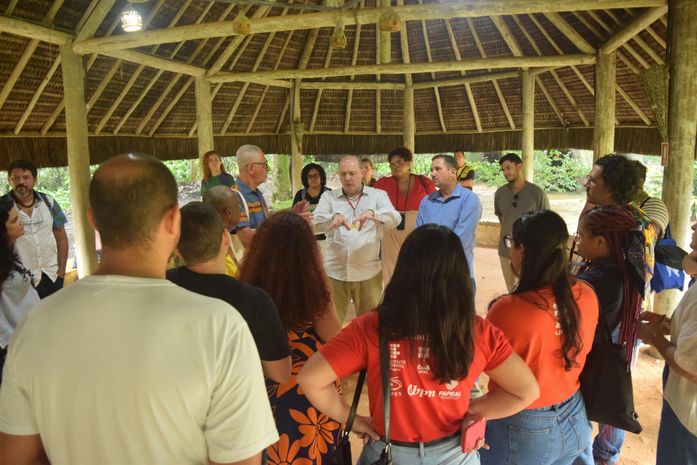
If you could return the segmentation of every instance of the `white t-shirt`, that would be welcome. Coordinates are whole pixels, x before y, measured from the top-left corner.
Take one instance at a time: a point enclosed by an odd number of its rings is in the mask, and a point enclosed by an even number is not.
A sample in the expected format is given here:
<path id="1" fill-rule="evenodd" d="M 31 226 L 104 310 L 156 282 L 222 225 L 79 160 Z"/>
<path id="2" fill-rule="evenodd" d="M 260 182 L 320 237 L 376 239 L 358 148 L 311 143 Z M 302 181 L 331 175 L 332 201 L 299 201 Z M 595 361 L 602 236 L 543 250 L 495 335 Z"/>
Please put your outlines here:
<path id="1" fill-rule="evenodd" d="M 38 295 L 32 284 L 32 280 L 30 274 L 22 274 L 16 270 L 12 270 L 8 277 L 2 285 L 2 291 L 0 294 L 0 348 L 5 348 L 9 343 L 11 337 L 15 329 L 40 300 Z"/>
<path id="2" fill-rule="evenodd" d="M 268 400 L 258 353 L 246 323 L 234 308 L 222 301 L 194 294 L 165 280 L 116 276 L 90 276 L 41 301 L 16 332 L 9 351 L 0 397 L 0 431 L 16 435 L 40 434 L 49 459 L 53 465 L 206 464 L 209 458 L 216 462 L 236 462 L 252 456 L 279 439 Z"/>
<path id="3" fill-rule="evenodd" d="M 692 373 L 697 373 L 697 285 L 693 285 L 687 291 L 678 305 L 671 319 L 671 339 L 677 346 L 674 356 L 676 363 L 683 369 Z M 697 385 L 671 370 L 664 391 L 664 397 L 680 421 L 693 435 L 697 435 Z"/>

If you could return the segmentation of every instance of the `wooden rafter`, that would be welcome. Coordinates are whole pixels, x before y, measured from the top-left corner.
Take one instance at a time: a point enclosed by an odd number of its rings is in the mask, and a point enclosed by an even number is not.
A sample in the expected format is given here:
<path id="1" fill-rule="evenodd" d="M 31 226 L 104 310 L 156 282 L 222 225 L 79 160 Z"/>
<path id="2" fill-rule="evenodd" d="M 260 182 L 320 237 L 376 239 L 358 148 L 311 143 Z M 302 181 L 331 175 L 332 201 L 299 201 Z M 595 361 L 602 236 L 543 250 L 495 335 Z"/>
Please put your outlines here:
<path id="1" fill-rule="evenodd" d="M 548 20 L 583 53 L 596 53 L 595 47 L 591 44 L 558 13 L 553 12 L 544 14 Z M 534 18 L 534 14 L 529 16 Z"/>
<path id="2" fill-rule="evenodd" d="M 245 131 L 245 133 L 250 133 L 254 123 L 257 117 L 259 112 L 263 106 L 263 102 L 266 95 L 270 87 L 271 86 L 265 86 L 261 96 L 255 110 Z M 289 44 L 294 32 L 289 32 L 276 60 L 273 69 L 278 69 L 283 56 Z"/>
<path id="3" fill-rule="evenodd" d="M 601 32 L 582 15 L 576 12 L 571 13 L 590 31 L 597 37 L 602 40 L 606 40 L 608 38 Z M 639 71 L 638 67 L 630 60 L 626 56 L 623 52 L 618 50 L 617 53 L 617 57 L 636 75 Z"/>
<path id="4" fill-rule="evenodd" d="M 94 8 L 79 29 L 75 39 L 76 42 L 90 38 L 94 35 L 105 18 L 116 2 L 116 0 L 100 0 Z"/>
<path id="5" fill-rule="evenodd" d="M 309 128 L 309 132 L 313 132 L 317 117 L 322 96 L 323 90 L 319 89 L 315 98 L 312 115 Z M 325 57 L 324 68 L 325 70 L 329 66 L 333 53 L 333 49 L 329 46 Z M 294 76 L 297 78 L 301 78 L 304 76 Z M 304 70 L 307 71 L 315 71 L 313 70 Z M 356 68 L 355 66 L 351 68 Z"/>
<path id="6" fill-rule="evenodd" d="M 3 16 L 0 16 L 0 32 L 3 32 L 60 46 L 65 44 L 67 41 L 72 39 L 72 35 L 68 33 L 60 31 L 43 26 L 17 19 Z"/>
<path id="7" fill-rule="evenodd" d="M 601 53 L 610 53 L 635 36 L 642 30 L 648 27 L 661 17 L 665 15 L 668 10 L 668 6 L 659 6 L 661 7 L 650 8 L 638 16 L 628 24 L 621 29 L 610 39 L 604 44 L 600 48 Z"/>
<path id="8" fill-rule="evenodd" d="M 515 37 L 513 35 L 502 17 L 491 17 L 492 20 L 515 57 L 522 59 L 523 57 L 523 52 Z M 565 126 L 565 120 L 546 87 L 539 77 L 535 77 L 536 81 L 553 110 L 554 110 L 562 126 Z M 523 69 L 527 69 L 524 66 Z"/>
<path id="9" fill-rule="evenodd" d="M 562 91 L 586 127 L 589 127 L 589 122 L 582 110 L 580 109 L 576 100 L 561 79 L 555 70 L 551 70 L 550 73 L 559 87 Z M 518 16 L 513 16 L 514 21 L 526 38 L 537 54 L 541 56 L 542 53 L 537 43 L 527 30 Z"/>
<path id="10" fill-rule="evenodd" d="M 211 66 L 207 73 L 209 75 L 215 74 L 221 70 L 238 48 L 245 36 L 235 36 L 225 49 Z M 252 19 L 262 17 L 269 12 L 269 7 L 260 7 L 252 15 Z M 252 7 L 248 6 L 241 10 L 239 14 L 246 14 Z"/>
<path id="11" fill-rule="evenodd" d="M 474 97 L 469 83 L 464 85 L 467 97 L 476 127 L 478 132 L 482 132 L 482 126 L 481 121 Z M 462 58 L 452 27 L 449 20 L 445 20 L 446 29 L 450 41 L 450 45 L 455 57 L 459 62 Z M 441 111 L 440 117 L 444 126 L 443 116 Z M 462 76 L 466 75 L 463 71 Z M 429 57 L 429 61 L 431 61 L 430 56 Z M 435 92 L 438 92 L 437 88 Z"/>
<path id="12" fill-rule="evenodd" d="M 47 73 L 39 86 L 33 95 L 31 100 L 20 118 L 13 131 L 15 134 L 19 134 L 36 104 L 38 101 L 45 88 L 51 80 L 60 65 L 60 56 L 58 56 Z"/>
<path id="13" fill-rule="evenodd" d="M 376 132 L 378 134 L 382 133 L 381 122 L 381 92 L 378 88 L 375 92 L 375 103 L 376 101 L 375 110 Z M 375 64 L 381 64 L 381 35 L 380 28 L 375 24 L 375 41 L 376 47 Z M 379 81 L 381 80 L 381 76 L 376 74 L 376 80 Z"/>
<path id="14" fill-rule="evenodd" d="M 351 65 L 355 67 L 357 60 L 360 41 L 361 29 L 362 27 L 359 23 L 355 28 L 354 37 L 354 41 L 351 61 Z M 348 133 L 350 125 L 351 111 L 353 96 L 353 90 L 352 88 L 348 90 L 347 101 L 345 111 L 344 132 Z M 351 76 L 352 81 L 356 76 Z"/>
<path id="15" fill-rule="evenodd" d="M 511 129 L 515 129 L 516 126 L 502 91 L 496 79 L 491 81 L 507 120 Z M 474 39 L 481 58 L 486 58 L 487 56 L 486 52 L 484 49 L 472 19 L 466 18 L 467 25 Z"/>
<path id="16" fill-rule="evenodd" d="M 657 64 L 664 64 L 665 60 L 651 47 L 641 38 L 638 32 L 637 34 L 630 39 L 636 42 Z M 621 20 L 617 16 L 613 11 L 607 11 L 606 14 L 611 18 L 618 24 L 623 24 Z M 644 30 L 650 34 L 653 31 L 649 24 Z"/>
<path id="17" fill-rule="evenodd" d="M 565 3 L 557 0 L 530 0 L 523 2 L 513 2 L 506 0 L 492 0 L 473 3 L 464 8 L 459 2 L 396 6 L 389 8 L 376 8 L 358 9 L 350 15 L 346 15 L 342 18 L 345 25 L 377 23 L 385 12 L 392 11 L 398 13 L 403 21 L 508 15 L 566 11 L 569 7 Z M 88 39 L 74 44 L 74 51 L 82 54 L 132 48 L 167 43 L 217 37 L 238 35 L 232 21 L 227 21 L 196 25 L 180 26 L 175 28 L 146 31 L 125 35 Z M 261 33 L 327 27 L 333 27 L 336 23 L 336 12 L 320 12 L 301 15 L 302 19 L 297 18 L 298 15 L 283 17 L 259 18 L 250 20 L 252 33 Z M 577 9 L 603 9 L 664 6 L 667 0 L 577 0 L 573 6 Z"/>
<path id="18" fill-rule="evenodd" d="M 631 44 L 626 42 L 621 45 L 638 63 L 645 68 L 647 68 L 651 65 L 637 52 Z M 608 33 L 612 34 L 613 30 L 597 13 L 592 11 L 587 11 L 588 15 L 594 20 Z"/>
<path id="19" fill-rule="evenodd" d="M 442 130 L 444 133 L 447 132 L 447 128 L 445 122 L 443 114 L 439 88 L 435 87 L 434 86 L 433 91 L 437 106 L 437 110 L 439 118 L 439 122 Z M 421 21 L 421 30 L 424 42 L 426 46 L 427 57 L 429 62 L 432 61 L 432 52 L 428 36 L 426 21 Z M 435 82 L 436 78 L 435 73 L 431 73 L 431 77 Z"/>

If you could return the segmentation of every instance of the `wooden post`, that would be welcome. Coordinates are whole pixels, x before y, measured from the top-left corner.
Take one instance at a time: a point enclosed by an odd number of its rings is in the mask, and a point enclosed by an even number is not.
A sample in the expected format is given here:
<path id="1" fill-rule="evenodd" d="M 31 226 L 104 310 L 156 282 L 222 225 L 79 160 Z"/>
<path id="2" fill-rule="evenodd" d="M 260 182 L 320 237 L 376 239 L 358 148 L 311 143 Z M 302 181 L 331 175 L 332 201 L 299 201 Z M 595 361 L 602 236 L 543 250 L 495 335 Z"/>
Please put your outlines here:
<path id="1" fill-rule="evenodd" d="M 382 32 L 381 30 L 380 35 L 379 49 L 380 57 L 380 64 L 387 64 L 391 63 L 391 32 Z M 391 0 L 381 0 L 379 5 L 383 8 L 389 8 L 391 5 Z M 380 28 L 379 27 L 376 23 L 376 28 Z"/>
<path id="2" fill-rule="evenodd" d="M 291 141 L 291 167 L 292 191 L 295 192 L 303 188 L 301 181 L 302 159 L 302 142 L 304 125 L 301 118 L 300 105 L 300 86 L 296 84 L 292 89 L 291 116 L 291 129 L 290 133 Z"/>
<path id="3" fill-rule="evenodd" d="M 522 124 L 521 147 L 525 179 L 531 183 L 533 179 L 534 169 L 534 119 L 535 79 L 528 70 L 521 71 L 522 103 L 522 110 L 523 120 Z"/>
<path id="4" fill-rule="evenodd" d="M 694 52 L 697 48 L 697 11 L 692 0 L 672 0 L 669 4 L 669 71 L 670 75 L 669 98 L 669 148 L 668 165 L 664 168 L 663 189 L 663 199 L 668 209 L 672 234 L 678 245 L 689 252 L 690 235 L 690 219 L 693 179 L 693 169 L 697 123 L 697 56 Z M 680 294 L 675 291 L 657 294 L 654 306 L 656 312 L 672 314 Z"/>
<path id="5" fill-rule="evenodd" d="M 212 101 L 210 89 L 210 85 L 205 77 L 196 77 L 195 82 L 196 110 L 196 116 L 198 135 L 198 155 L 201 160 L 203 156 L 207 151 L 214 150 L 214 141 L 212 121 Z"/>
<path id="6" fill-rule="evenodd" d="M 66 120 L 67 150 L 72 207 L 72 214 L 78 270 L 78 274 L 80 278 L 92 273 L 96 268 L 95 234 L 87 220 L 87 211 L 89 207 L 90 158 L 88 140 L 88 131 L 85 98 L 85 75 L 81 56 L 74 53 L 72 49 L 72 41 L 70 40 L 60 46 L 63 80 Z"/>
<path id="7" fill-rule="evenodd" d="M 598 59 L 595 68 L 595 105 L 594 138 L 593 146 L 594 152 L 594 160 L 614 151 L 615 113 L 615 89 L 616 59 L 615 52 L 607 54 L 598 53 Z"/>
<path id="8" fill-rule="evenodd" d="M 412 86 L 405 86 L 403 103 L 404 111 L 404 127 L 403 144 L 413 152 L 411 153 L 415 153 L 415 133 L 416 131 L 414 105 L 414 90 Z"/>

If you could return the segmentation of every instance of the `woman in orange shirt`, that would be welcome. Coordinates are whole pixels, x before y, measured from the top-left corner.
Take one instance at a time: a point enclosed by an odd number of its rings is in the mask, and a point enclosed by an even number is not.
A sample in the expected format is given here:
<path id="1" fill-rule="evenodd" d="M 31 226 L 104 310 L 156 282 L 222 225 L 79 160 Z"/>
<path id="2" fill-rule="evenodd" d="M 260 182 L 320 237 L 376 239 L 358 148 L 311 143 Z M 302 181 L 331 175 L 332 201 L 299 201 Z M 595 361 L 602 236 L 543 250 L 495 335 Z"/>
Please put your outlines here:
<path id="1" fill-rule="evenodd" d="M 508 338 L 515 351 L 521 356 L 535 375 L 540 387 L 540 397 L 521 412 L 507 418 L 487 422 L 486 440 L 491 450 L 481 450 L 481 464 L 486 465 L 516 464 L 521 465 L 563 465 L 572 463 L 581 456 L 590 439 L 591 431 L 586 415 L 583 399 L 579 391 L 579 376 L 591 347 L 598 318 L 598 301 L 590 285 L 569 276 L 567 244 L 569 237 L 565 221 L 557 214 L 548 210 L 536 210 L 525 214 L 514 222 L 511 237 L 505 235 L 504 240 L 509 248 L 512 268 L 519 281 L 513 292 L 493 301 L 486 319 L 500 328 Z M 491 382 L 489 388 L 494 392 L 499 388 Z"/>

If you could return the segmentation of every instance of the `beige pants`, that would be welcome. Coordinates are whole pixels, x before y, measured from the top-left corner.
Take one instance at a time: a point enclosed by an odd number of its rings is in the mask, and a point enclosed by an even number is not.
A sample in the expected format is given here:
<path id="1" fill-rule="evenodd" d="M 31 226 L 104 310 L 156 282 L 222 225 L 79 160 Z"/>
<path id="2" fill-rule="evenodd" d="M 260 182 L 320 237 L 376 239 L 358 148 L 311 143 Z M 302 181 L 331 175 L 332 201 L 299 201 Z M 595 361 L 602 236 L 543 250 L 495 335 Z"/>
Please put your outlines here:
<path id="1" fill-rule="evenodd" d="M 375 277 L 362 281 L 352 282 L 342 281 L 329 277 L 329 282 L 332 292 L 335 306 L 341 322 L 343 324 L 351 298 L 353 298 L 357 315 L 360 315 L 377 307 L 382 295 L 382 273 L 380 272 Z"/>
<path id="2" fill-rule="evenodd" d="M 385 231 L 383 236 L 381 250 L 383 285 L 386 287 L 394 272 L 399 252 L 406 238 L 415 228 L 417 212 L 405 212 L 406 217 L 404 230 L 398 230 L 394 228 Z"/>
<path id="3" fill-rule="evenodd" d="M 515 287 L 517 283 L 517 278 L 513 272 L 510 263 L 510 259 L 507 257 L 503 257 L 499 256 L 502 271 L 508 292 L 512 292 Z"/>

